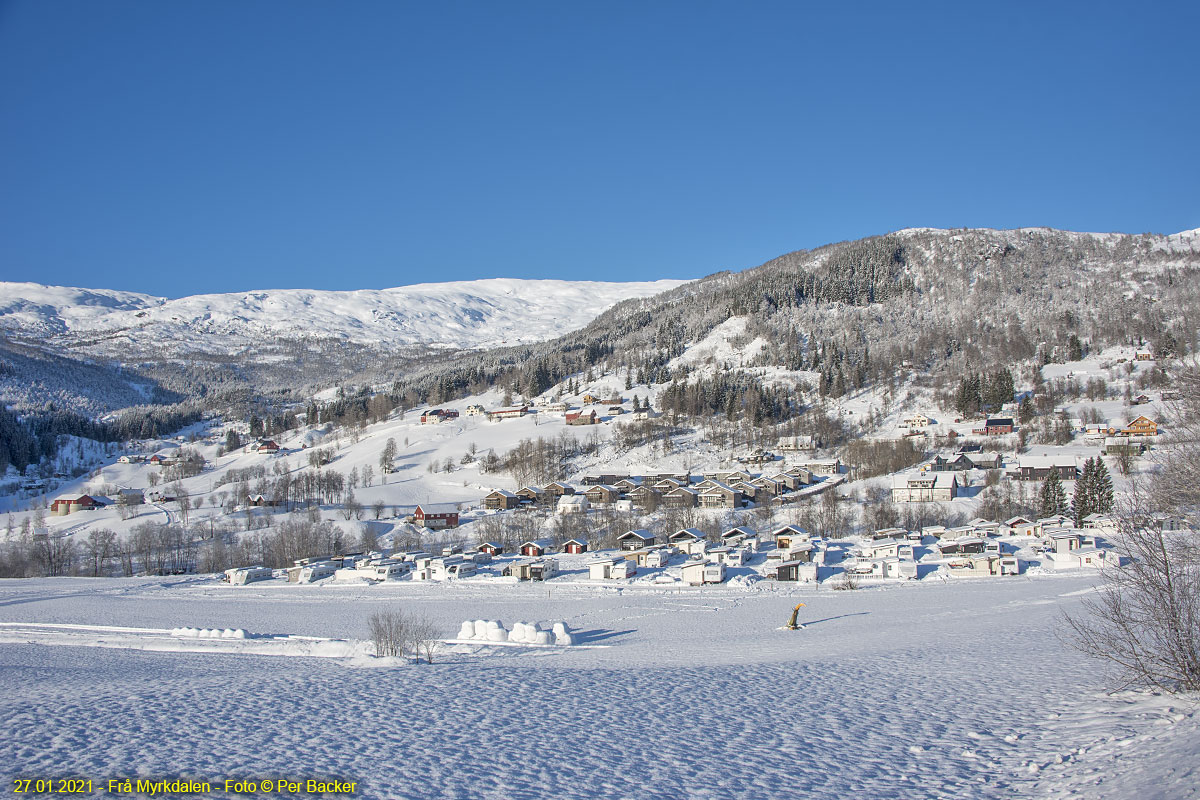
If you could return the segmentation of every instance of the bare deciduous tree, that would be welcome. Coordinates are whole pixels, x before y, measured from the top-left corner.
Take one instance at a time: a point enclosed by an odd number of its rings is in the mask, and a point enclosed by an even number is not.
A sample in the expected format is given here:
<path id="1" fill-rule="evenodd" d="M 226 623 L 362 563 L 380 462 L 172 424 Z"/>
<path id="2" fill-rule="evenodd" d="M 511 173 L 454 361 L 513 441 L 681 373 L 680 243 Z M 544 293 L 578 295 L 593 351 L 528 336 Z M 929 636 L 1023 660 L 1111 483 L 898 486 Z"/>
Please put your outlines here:
<path id="1" fill-rule="evenodd" d="M 373 614 L 368 621 L 369 633 L 375 649 L 376 655 L 380 657 L 396 657 L 401 656 L 408 640 L 408 620 L 402 611 L 394 610 Z"/>
<path id="2" fill-rule="evenodd" d="M 1182 400 L 1172 409 L 1167 421 L 1168 444 L 1156 456 L 1160 469 L 1150 485 L 1135 486 L 1120 514 L 1120 543 L 1131 561 L 1123 567 L 1108 567 L 1097 597 L 1083 601 L 1084 614 L 1068 617 L 1072 644 L 1083 652 L 1106 662 L 1114 669 L 1114 688 L 1139 685 L 1170 691 L 1200 691 L 1200 538 L 1195 531 L 1200 520 L 1200 365 L 1194 361 L 1177 373 L 1176 381 Z"/>
<path id="3" fill-rule="evenodd" d="M 419 662 L 423 654 L 427 663 L 432 664 L 434 653 L 440 645 L 441 634 L 437 625 L 430 619 L 426 617 L 408 619 L 408 638 L 409 646 Z"/>

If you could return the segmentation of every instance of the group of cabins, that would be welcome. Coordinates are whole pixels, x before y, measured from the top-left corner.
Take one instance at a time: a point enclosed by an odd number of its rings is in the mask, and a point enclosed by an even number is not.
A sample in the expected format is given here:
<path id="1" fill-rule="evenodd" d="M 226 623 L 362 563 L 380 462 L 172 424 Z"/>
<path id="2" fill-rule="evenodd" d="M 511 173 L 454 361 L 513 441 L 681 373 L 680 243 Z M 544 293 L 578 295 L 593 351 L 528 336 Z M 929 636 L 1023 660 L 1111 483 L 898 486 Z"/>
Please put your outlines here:
<path id="1" fill-rule="evenodd" d="M 427 410 L 421 416 L 419 421 L 423 424 L 437 424 L 459 418 L 460 414 L 455 410 L 438 408 Z"/>
<path id="2" fill-rule="evenodd" d="M 681 582 L 695 586 L 724 583 L 730 568 L 744 568 L 763 546 L 767 549 L 764 576 L 780 582 L 816 582 L 825 566 L 837 563 L 848 577 L 918 579 L 921 569 L 939 571 L 953 577 L 1018 576 L 1024 567 L 1013 544 L 1000 541 L 1003 537 L 1033 537 L 1048 564 L 1056 568 L 1098 567 L 1122 561 L 1103 545 L 1099 534 L 1111 529 L 1112 519 L 1094 513 L 1077 529 L 1070 519 L 1062 516 L 1033 520 L 1017 516 L 1001 522 L 979 519 L 954 527 L 931 525 L 914 532 L 901 528 L 881 529 L 851 548 L 829 549 L 829 543 L 794 525 L 783 525 L 764 538 L 746 526 L 730 528 L 711 541 L 704 532 L 694 528 L 681 529 L 661 537 L 646 529 L 628 530 L 616 538 L 618 552 L 595 553 L 585 564 L 587 579 L 601 581 L 630 579 L 641 569 L 663 569 L 675 564 Z M 485 541 L 466 554 L 461 544 L 446 545 L 439 555 L 422 552 L 385 556 L 374 552 L 298 560 L 287 571 L 289 582 L 308 583 L 330 577 L 340 580 L 449 580 L 476 575 L 478 567 L 505 553 L 504 545 Z M 557 544 L 548 538 L 522 542 L 498 573 L 518 581 L 545 581 L 560 574 L 559 557 L 589 554 L 589 541 L 577 537 Z M 272 577 L 272 571 L 259 566 L 227 571 L 227 581 L 245 583 Z"/>
<path id="3" fill-rule="evenodd" d="M 732 509 L 740 508 L 751 502 L 760 503 L 782 498 L 813 483 L 817 472 L 807 466 L 796 466 L 774 474 L 753 474 L 743 471 L 716 472 L 695 478 L 689 474 L 627 475 L 585 476 L 582 488 L 558 481 L 545 486 L 527 486 L 515 491 L 495 489 L 483 498 L 483 507 L 488 510 L 507 510 L 540 505 L 554 505 L 562 513 L 586 511 L 591 505 L 624 505 L 631 508 L 674 507 Z M 820 462 L 821 470 L 840 470 L 840 462 Z"/>

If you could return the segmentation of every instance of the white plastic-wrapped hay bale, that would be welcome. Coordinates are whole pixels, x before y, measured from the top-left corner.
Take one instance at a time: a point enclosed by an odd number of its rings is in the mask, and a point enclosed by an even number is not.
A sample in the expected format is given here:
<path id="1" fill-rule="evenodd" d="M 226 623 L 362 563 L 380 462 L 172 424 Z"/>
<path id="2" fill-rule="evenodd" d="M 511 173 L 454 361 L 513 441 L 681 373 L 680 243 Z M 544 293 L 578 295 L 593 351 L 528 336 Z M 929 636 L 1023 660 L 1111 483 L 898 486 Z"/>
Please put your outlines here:
<path id="1" fill-rule="evenodd" d="M 574 644 L 574 639 L 566 623 L 560 621 L 554 623 L 552 629 L 554 636 L 555 644 L 559 645 L 568 646 Z"/>
<path id="2" fill-rule="evenodd" d="M 528 637 L 528 627 L 526 623 L 519 621 L 513 623 L 513 626 L 509 636 L 509 640 L 515 642 L 526 642 Z"/>
<path id="3" fill-rule="evenodd" d="M 533 643 L 541 645 L 549 645 L 553 643 L 552 634 L 547 631 L 536 631 Z"/>
<path id="4" fill-rule="evenodd" d="M 473 638 L 482 639 L 488 639 L 489 622 L 488 620 L 478 619 L 473 622 L 474 629 Z"/>
<path id="5" fill-rule="evenodd" d="M 498 621 L 489 621 L 487 629 L 487 641 L 503 642 L 509 640 L 508 632 L 502 627 Z"/>
<path id="6" fill-rule="evenodd" d="M 475 638 L 476 627 L 474 622 L 468 620 L 463 622 L 460 628 L 457 638 L 462 639 L 471 639 Z"/>

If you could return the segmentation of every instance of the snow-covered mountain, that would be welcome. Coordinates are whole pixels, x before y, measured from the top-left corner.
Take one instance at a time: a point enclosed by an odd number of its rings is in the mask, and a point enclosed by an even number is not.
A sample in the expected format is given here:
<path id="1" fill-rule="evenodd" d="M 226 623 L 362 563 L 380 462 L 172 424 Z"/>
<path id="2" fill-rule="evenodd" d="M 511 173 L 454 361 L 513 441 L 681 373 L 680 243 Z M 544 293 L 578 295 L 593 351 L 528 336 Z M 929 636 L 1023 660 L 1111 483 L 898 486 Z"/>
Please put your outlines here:
<path id="1" fill-rule="evenodd" d="M 630 283 L 546 280 L 489 279 L 485 280 L 421 284 L 381 290 L 339 291 L 269 290 L 167 299 L 129 292 L 46 286 L 34 283 L 0 283 L 0 328 L 15 338 L 38 341 L 94 356 L 118 357 L 121 351 L 157 348 L 167 342 L 177 352 L 238 353 L 272 339 L 335 339 L 379 346 L 423 345 L 464 350 L 547 340 L 585 325 L 599 314 L 622 300 L 658 294 L 684 282 L 671 280 Z"/>

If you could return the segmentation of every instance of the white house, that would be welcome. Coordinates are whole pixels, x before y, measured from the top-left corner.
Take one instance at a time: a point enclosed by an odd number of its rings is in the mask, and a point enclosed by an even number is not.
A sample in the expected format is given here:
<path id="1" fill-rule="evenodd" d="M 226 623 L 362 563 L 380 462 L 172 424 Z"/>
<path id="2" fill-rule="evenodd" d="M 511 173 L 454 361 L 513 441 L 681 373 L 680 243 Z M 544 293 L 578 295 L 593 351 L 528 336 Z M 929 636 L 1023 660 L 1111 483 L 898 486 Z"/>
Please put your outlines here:
<path id="1" fill-rule="evenodd" d="M 564 495 L 559 498 L 556 508 L 557 512 L 562 514 L 583 513 L 587 513 L 589 506 L 589 502 L 585 494 L 576 494 L 574 495 Z"/>

